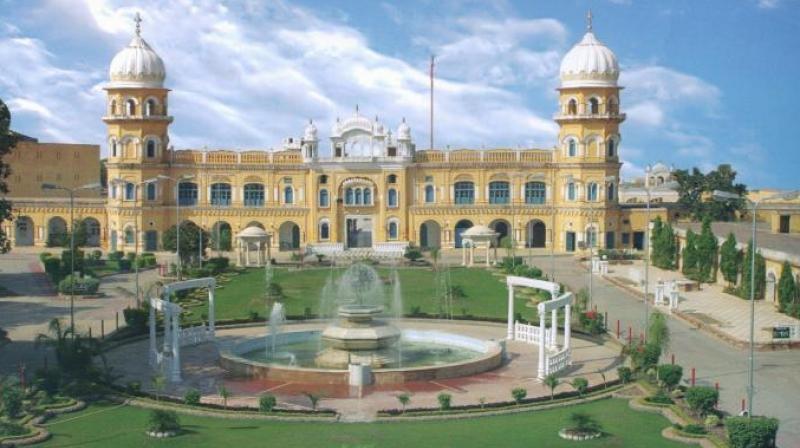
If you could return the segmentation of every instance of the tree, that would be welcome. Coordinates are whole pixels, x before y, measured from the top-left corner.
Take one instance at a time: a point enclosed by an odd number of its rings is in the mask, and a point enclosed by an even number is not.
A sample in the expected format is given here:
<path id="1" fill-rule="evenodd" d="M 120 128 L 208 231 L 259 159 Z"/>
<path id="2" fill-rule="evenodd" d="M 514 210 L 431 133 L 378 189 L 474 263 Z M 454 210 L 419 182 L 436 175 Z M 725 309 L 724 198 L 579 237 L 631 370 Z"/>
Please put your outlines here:
<path id="1" fill-rule="evenodd" d="M 9 110 L 4 102 L 0 99 L 0 193 L 4 197 L 0 199 L 0 253 L 7 253 L 10 249 L 10 242 L 3 229 L 5 228 L 2 222 L 12 220 L 12 204 L 4 198 L 9 191 L 8 186 L 5 180 L 11 173 L 10 165 L 2 160 L 12 151 L 19 139 L 19 135 L 10 130 L 11 115 Z"/>
<path id="2" fill-rule="evenodd" d="M 712 412 L 718 402 L 719 394 L 715 388 L 703 386 L 698 386 L 694 387 L 690 387 L 686 392 L 685 398 L 690 407 L 697 415 L 704 416 Z"/>
<path id="3" fill-rule="evenodd" d="M 701 220 L 706 217 L 716 221 L 733 219 L 737 213 L 745 207 L 743 197 L 747 191 L 746 185 L 739 183 L 735 183 L 736 173 L 729 164 L 721 164 L 716 169 L 704 174 L 696 167 L 691 170 L 676 170 L 674 176 L 678 184 L 679 199 L 678 204 L 684 209 L 689 211 L 695 220 Z M 721 201 L 715 200 L 709 196 L 715 189 L 736 194 L 741 198 Z"/>
<path id="4" fill-rule="evenodd" d="M 720 248 L 720 269 L 724 278 L 728 283 L 729 286 L 735 285 L 738 278 L 739 266 L 741 254 L 737 248 L 737 242 L 733 233 L 729 233 L 729 234 L 725 241 Z"/>
<path id="5" fill-rule="evenodd" d="M 159 373 L 159 374 L 155 375 L 151 378 L 151 382 L 155 393 L 156 401 L 159 401 L 160 396 L 161 392 L 165 389 L 166 385 L 166 379 L 163 374 Z"/>
<path id="6" fill-rule="evenodd" d="M 440 406 L 440 410 L 446 410 L 450 409 L 451 405 L 452 397 L 449 393 L 442 392 L 437 395 L 437 400 Z"/>
<path id="7" fill-rule="evenodd" d="M 663 269 L 671 270 L 675 269 L 676 259 L 676 247 L 675 234 L 673 228 L 668 224 L 664 224 L 660 217 L 655 218 L 652 233 L 652 254 L 651 259 L 653 265 Z"/>
<path id="8" fill-rule="evenodd" d="M 409 393 L 402 393 L 396 396 L 397 399 L 401 405 L 402 409 L 403 414 L 404 413 L 406 408 L 410 401 L 410 397 L 411 397 Z"/>
<path id="9" fill-rule="evenodd" d="M 725 419 L 725 425 L 732 448 L 772 447 L 776 447 L 776 437 L 779 426 L 779 422 L 776 418 L 760 417 L 729 417 Z"/>
<path id="10" fill-rule="evenodd" d="M 650 316 L 647 332 L 647 340 L 648 344 L 652 344 L 658 347 L 659 354 L 664 352 L 668 348 L 670 340 L 670 336 L 666 318 L 662 313 L 655 311 Z"/>
<path id="11" fill-rule="evenodd" d="M 744 298 L 749 299 L 751 290 L 751 279 L 753 252 L 752 239 L 748 244 L 742 264 L 742 281 L 739 290 L 739 295 Z M 760 252 L 756 252 L 755 257 L 755 275 L 754 279 L 755 287 L 755 299 L 763 299 L 766 287 L 766 264 L 764 259 Z"/>
<path id="12" fill-rule="evenodd" d="M 208 248 L 210 240 L 209 233 L 190 221 L 181 222 L 180 233 L 180 256 L 182 261 L 185 262 L 198 255 L 199 252 L 205 253 L 206 248 Z M 164 250 L 171 251 L 175 251 L 177 244 L 177 237 L 176 226 L 172 225 L 168 230 L 163 233 L 162 239 L 162 243 Z M 200 251 L 200 234 L 202 231 L 202 251 Z"/>
<path id="13" fill-rule="evenodd" d="M 554 392 L 555 388 L 557 388 L 560 383 L 559 379 L 556 374 L 552 374 L 547 375 L 544 380 L 544 384 L 550 389 L 551 393 L 551 400 L 555 399 L 554 398 Z"/>
<path id="14" fill-rule="evenodd" d="M 277 403 L 277 400 L 275 396 L 271 394 L 264 394 L 259 397 L 259 411 L 267 413 L 272 412 Z"/>
<path id="15" fill-rule="evenodd" d="M 231 395 L 230 391 L 223 385 L 218 386 L 218 393 L 222 400 L 224 409 L 227 409 L 227 401 L 228 399 Z"/>
<path id="16" fill-rule="evenodd" d="M 517 388 L 512 388 L 511 392 L 512 397 L 517 405 L 521 403 L 523 399 L 527 397 L 527 390 L 524 388 L 519 387 Z"/>
<path id="17" fill-rule="evenodd" d="M 318 404 L 321 398 L 321 396 L 313 393 L 307 392 L 302 393 L 307 397 L 311 405 L 312 409 L 312 410 L 316 411 L 317 407 Z"/>
<path id="18" fill-rule="evenodd" d="M 506 254 L 512 261 L 512 267 L 515 263 L 515 242 L 513 238 L 509 235 L 504 237 L 500 241 L 499 246 L 506 250 Z"/>
<path id="19" fill-rule="evenodd" d="M 658 366 L 658 377 L 661 383 L 669 390 L 670 390 L 677 386 L 682 378 L 683 370 L 682 366 L 670 364 L 663 364 Z"/>
<path id="20" fill-rule="evenodd" d="M 793 304 L 797 298 L 797 286 L 795 283 L 791 265 L 788 260 L 785 260 L 783 264 L 778 284 L 778 293 L 780 308 L 781 312 L 786 313 L 791 309 Z"/>
<path id="21" fill-rule="evenodd" d="M 578 391 L 580 397 L 582 397 L 584 393 L 588 390 L 588 386 L 589 384 L 587 379 L 582 377 L 577 377 L 572 380 L 571 385 L 574 389 Z"/>
<path id="22" fill-rule="evenodd" d="M 707 215 L 703 221 L 702 229 L 701 233 L 696 242 L 697 269 L 696 276 L 696 280 L 703 282 L 713 283 L 716 277 L 717 243 L 716 237 L 711 229 L 711 222 Z"/>
<path id="23" fill-rule="evenodd" d="M 586 413 L 578 412 L 570 414 L 569 420 L 572 426 L 569 429 L 582 434 L 595 433 L 602 430 L 601 424 L 595 420 L 592 416 Z"/>
<path id="24" fill-rule="evenodd" d="M 697 238 L 695 233 L 690 229 L 686 232 L 685 245 L 683 250 L 682 273 L 688 277 L 693 278 L 697 269 Z"/>

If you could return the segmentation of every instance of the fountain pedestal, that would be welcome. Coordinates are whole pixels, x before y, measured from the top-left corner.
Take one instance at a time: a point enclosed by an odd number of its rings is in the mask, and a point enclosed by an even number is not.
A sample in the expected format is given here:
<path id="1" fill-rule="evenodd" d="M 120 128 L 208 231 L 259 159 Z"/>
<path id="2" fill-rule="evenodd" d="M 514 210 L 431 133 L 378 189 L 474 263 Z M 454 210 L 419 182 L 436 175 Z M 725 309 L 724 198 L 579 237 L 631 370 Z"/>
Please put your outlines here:
<path id="1" fill-rule="evenodd" d="M 372 305 L 342 305 L 338 311 L 339 319 L 336 323 L 325 328 L 321 337 L 326 348 L 319 353 L 316 358 L 316 364 L 321 367 L 332 368 L 346 368 L 351 364 L 367 365 L 373 368 L 381 368 L 390 361 L 376 351 L 393 345 L 400 339 L 401 331 L 387 322 L 374 318 L 382 313 L 384 307 Z"/>

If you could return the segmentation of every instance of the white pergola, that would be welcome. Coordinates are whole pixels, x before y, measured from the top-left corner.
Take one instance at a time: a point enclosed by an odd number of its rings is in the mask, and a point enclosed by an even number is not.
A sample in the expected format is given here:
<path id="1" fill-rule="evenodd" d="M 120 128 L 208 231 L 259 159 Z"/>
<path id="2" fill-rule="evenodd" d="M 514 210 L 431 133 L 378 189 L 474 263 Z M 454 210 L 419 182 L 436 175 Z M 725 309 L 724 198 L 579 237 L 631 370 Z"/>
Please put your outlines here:
<path id="1" fill-rule="evenodd" d="M 271 235 L 262 228 L 255 226 L 251 226 L 246 228 L 236 235 L 237 245 L 237 257 L 239 266 L 251 266 L 262 267 L 271 260 L 271 250 L 270 245 Z"/>
<path id="2" fill-rule="evenodd" d="M 542 280 L 513 276 L 507 276 L 506 281 L 508 289 L 508 316 L 507 339 L 520 341 L 534 344 L 538 344 L 538 379 L 544 379 L 548 374 L 557 372 L 571 364 L 571 352 L 570 348 L 571 330 L 571 304 L 574 296 L 570 291 L 556 298 L 561 287 L 556 283 Z M 537 307 L 539 322 L 538 327 L 514 321 L 514 287 L 524 287 L 548 291 L 551 295 L 551 300 L 539 303 Z M 562 347 L 558 347 L 558 311 L 564 307 L 564 333 Z M 547 329 L 546 318 L 549 311 L 551 316 L 551 326 Z"/>
<path id="3" fill-rule="evenodd" d="M 494 242 L 496 243 L 499 234 L 489 227 L 481 225 L 477 225 L 470 228 L 462 233 L 462 266 L 473 266 L 475 262 L 475 249 L 485 249 L 485 264 L 488 268 L 492 260 L 492 254 L 495 252 L 491 250 Z"/>
<path id="4" fill-rule="evenodd" d="M 209 277 L 172 283 L 165 286 L 162 292 L 162 298 L 150 298 L 149 331 L 149 361 L 152 368 L 161 368 L 164 360 L 169 360 L 168 379 L 172 382 L 181 382 L 180 355 L 180 347 L 207 341 L 215 341 L 214 293 L 216 282 L 214 278 Z M 177 291 L 196 288 L 207 288 L 209 304 L 208 319 L 208 325 L 184 329 L 180 328 L 180 316 L 182 309 L 179 305 L 170 301 L 170 296 Z M 161 350 L 157 349 L 156 330 L 156 314 L 160 310 L 164 315 L 164 335 Z"/>

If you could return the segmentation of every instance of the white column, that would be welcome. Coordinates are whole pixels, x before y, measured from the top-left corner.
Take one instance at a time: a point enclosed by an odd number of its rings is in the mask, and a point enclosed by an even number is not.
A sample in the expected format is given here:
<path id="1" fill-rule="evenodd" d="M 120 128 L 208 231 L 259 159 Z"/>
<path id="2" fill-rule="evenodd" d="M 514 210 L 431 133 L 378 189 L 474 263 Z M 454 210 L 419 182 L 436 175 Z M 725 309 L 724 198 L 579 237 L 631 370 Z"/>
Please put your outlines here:
<path id="1" fill-rule="evenodd" d="M 151 301 L 150 305 L 149 316 L 149 362 L 151 367 L 154 367 L 156 363 L 156 331 L 155 306 Z"/>
<path id="2" fill-rule="evenodd" d="M 487 243 L 486 250 L 486 259 L 485 263 L 488 268 L 490 265 L 490 248 L 488 244 Z"/>
<path id="3" fill-rule="evenodd" d="M 545 337 L 546 323 L 544 307 L 542 306 L 539 310 L 539 325 L 540 333 L 539 342 L 538 365 L 538 378 L 544 379 L 546 375 L 545 366 Z"/>
<path id="4" fill-rule="evenodd" d="M 467 266 L 467 251 L 466 247 L 463 246 L 463 243 L 462 246 L 462 266 Z"/>
<path id="5" fill-rule="evenodd" d="M 208 312 L 208 328 L 210 335 L 211 340 L 215 340 L 215 292 L 214 287 L 209 287 L 208 294 L 209 305 Z"/>
<path id="6" fill-rule="evenodd" d="M 551 330 L 550 347 L 555 349 L 557 345 L 557 333 L 558 329 L 557 322 L 557 314 L 559 310 L 555 309 L 551 311 Z"/>
<path id="7" fill-rule="evenodd" d="M 513 285 L 508 285 L 508 310 L 507 333 L 507 340 L 514 340 L 514 289 Z"/>
<path id="8" fill-rule="evenodd" d="M 179 320 L 179 316 L 173 315 L 172 320 L 173 325 L 172 330 L 173 345 L 172 350 L 172 364 L 171 379 L 173 382 L 177 382 L 181 381 L 180 370 L 180 344 L 179 337 L 180 333 Z M 170 314 L 176 313 L 176 310 L 171 310 Z"/>
<path id="9" fill-rule="evenodd" d="M 564 328 L 565 326 L 564 335 L 564 349 L 570 349 L 571 327 L 571 305 L 567 304 L 565 307 L 565 317 Z"/>
<path id="10" fill-rule="evenodd" d="M 169 303 L 166 303 L 167 306 L 162 309 L 164 316 L 164 322 L 163 346 L 162 350 L 165 352 L 169 352 L 171 349 L 171 314 L 168 310 Z"/>

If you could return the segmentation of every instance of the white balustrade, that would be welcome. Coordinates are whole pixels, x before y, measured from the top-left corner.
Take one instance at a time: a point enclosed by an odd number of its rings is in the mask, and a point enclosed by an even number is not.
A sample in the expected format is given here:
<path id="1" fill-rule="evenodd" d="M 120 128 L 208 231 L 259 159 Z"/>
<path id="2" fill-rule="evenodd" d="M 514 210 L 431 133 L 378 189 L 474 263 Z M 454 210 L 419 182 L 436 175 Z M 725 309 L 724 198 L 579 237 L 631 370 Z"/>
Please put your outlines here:
<path id="1" fill-rule="evenodd" d="M 514 326 L 514 340 L 532 344 L 536 344 L 540 343 L 541 331 L 539 327 L 522 323 L 515 321 Z M 549 329 L 545 329 L 545 341 L 549 341 L 552 337 L 552 331 Z"/>
<path id="2" fill-rule="evenodd" d="M 202 325 L 184 328 L 179 331 L 179 340 L 181 346 L 188 346 L 200 344 L 209 341 L 213 340 L 211 333 L 206 325 L 202 323 Z"/>
<path id="3" fill-rule="evenodd" d="M 565 348 L 560 351 L 554 354 L 546 356 L 546 370 L 545 374 L 547 375 L 558 372 L 564 369 L 571 364 L 571 348 Z"/>

